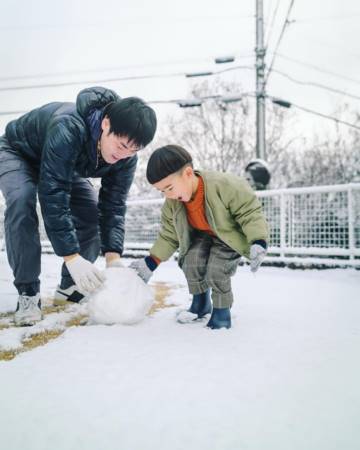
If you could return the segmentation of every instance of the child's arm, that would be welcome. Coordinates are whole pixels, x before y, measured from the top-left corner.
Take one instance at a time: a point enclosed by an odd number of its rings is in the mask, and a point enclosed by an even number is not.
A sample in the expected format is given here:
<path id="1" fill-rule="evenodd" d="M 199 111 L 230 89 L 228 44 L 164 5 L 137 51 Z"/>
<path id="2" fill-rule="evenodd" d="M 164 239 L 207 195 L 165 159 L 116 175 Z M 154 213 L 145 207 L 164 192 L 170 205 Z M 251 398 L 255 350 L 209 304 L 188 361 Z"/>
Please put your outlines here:
<path id="1" fill-rule="evenodd" d="M 172 255 L 179 247 L 179 243 L 176 231 L 173 222 L 172 212 L 169 205 L 167 201 L 163 205 L 161 216 L 161 228 L 157 238 L 150 250 L 150 254 L 162 261 L 169 259 Z"/>
<path id="2" fill-rule="evenodd" d="M 173 225 L 172 217 L 170 209 L 166 202 L 165 203 L 162 209 L 161 220 L 161 229 L 156 241 L 150 250 L 150 254 L 143 259 L 137 260 L 131 263 L 130 267 L 136 271 L 140 278 L 142 278 L 145 283 L 147 283 L 152 275 L 153 271 L 157 268 L 161 261 L 167 260 L 177 249 L 179 245 L 175 229 Z"/>
<path id="3" fill-rule="evenodd" d="M 268 225 L 262 210 L 261 202 L 259 201 L 254 192 L 246 182 L 240 178 L 236 178 L 236 184 L 232 186 L 232 190 L 227 190 L 225 200 L 232 216 L 236 222 L 240 225 L 241 229 L 246 236 L 249 243 L 252 244 L 256 241 L 265 241 L 265 248 L 269 238 L 268 233 Z"/>

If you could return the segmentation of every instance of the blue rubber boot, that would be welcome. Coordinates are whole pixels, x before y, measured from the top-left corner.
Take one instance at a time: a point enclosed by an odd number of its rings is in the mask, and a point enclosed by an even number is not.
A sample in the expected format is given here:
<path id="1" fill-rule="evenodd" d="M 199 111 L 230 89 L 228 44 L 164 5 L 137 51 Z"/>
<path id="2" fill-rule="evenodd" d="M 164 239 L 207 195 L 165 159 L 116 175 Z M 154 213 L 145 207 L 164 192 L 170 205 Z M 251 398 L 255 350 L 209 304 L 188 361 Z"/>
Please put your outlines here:
<path id="1" fill-rule="evenodd" d="M 207 328 L 214 329 L 227 328 L 227 329 L 231 328 L 231 317 L 230 308 L 213 308 L 212 314 L 208 323 L 206 326 Z"/>
<path id="2" fill-rule="evenodd" d="M 198 315 L 198 318 L 201 318 L 208 314 L 210 314 L 212 310 L 212 306 L 210 296 L 210 289 L 209 289 L 203 293 L 199 294 L 194 294 L 193 297 L 192 303 L 189 309 L 190 312 Z"/>

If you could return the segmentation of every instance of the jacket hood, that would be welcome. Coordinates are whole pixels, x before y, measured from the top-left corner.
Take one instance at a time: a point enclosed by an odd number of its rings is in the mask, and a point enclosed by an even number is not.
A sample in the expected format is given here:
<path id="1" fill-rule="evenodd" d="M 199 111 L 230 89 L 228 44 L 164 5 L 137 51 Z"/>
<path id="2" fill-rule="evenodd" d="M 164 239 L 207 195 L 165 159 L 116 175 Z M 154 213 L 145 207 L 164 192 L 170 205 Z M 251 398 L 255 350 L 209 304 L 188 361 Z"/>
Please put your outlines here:
<path id="1" fill-rule="evenodd" d="M 121 98 L 114 91 L 103 87 L 92 87 L 80 91 L 77 97 L 76 102 L 76 108 L 78 113 L 85 119 L 89 116 L 90 113 L 96 109 L 101 109 L 105 107 L 108 103 L 119 100 Z"/>

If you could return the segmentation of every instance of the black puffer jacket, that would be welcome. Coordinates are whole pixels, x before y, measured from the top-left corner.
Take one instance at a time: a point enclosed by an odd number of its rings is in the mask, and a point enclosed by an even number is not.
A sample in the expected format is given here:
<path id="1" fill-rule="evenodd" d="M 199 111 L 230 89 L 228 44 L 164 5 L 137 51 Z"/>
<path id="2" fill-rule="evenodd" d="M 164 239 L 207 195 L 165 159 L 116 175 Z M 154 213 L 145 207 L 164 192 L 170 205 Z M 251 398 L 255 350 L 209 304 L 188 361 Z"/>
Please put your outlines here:
<path id="1" fill-rule="evenodd" d="M 126 199 L 133 180 L 137 162 L 137 156 L 121 160 L 111 165 L 97 159 L 96 144 L 101 132 L 102 110 L 108 103 L 119 98 L 114 91 L 100 87 L 95 87 L 80 91 L 76 103 L 51 103 L 30 112 L 8 124 L 6 130 L 6 136 L 11 146 L 18 151 L 39 172 L 39 182 L 38 193 L 47 234 L 57 255 L 63 256 L 79 252 L 80 249 L 70 211 L 70 195 L 73 176 L 102 177 L 98 203 L 102 253 L 110 251 L 122 253 L 123 249 L 126 205 Z"/>

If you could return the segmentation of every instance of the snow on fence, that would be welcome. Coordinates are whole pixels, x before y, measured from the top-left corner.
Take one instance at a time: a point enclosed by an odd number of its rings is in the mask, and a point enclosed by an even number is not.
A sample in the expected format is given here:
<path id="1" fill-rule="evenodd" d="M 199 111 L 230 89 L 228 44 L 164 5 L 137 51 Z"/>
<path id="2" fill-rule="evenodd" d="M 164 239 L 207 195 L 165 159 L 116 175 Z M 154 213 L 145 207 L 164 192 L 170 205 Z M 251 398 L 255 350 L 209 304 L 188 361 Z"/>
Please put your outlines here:
<path id="1" fill-rule="evenodd" d="M 264 211 L 270 226 L 270 244 L 267 261 L 271 262 L 292 263 L 302 265 L 314 264 L 348 266 L 360 266 L 360 183 L 354 184 L 261 191 L 256 192 L 263 205 Z M 160 227 L 159 223 L 161 206 L 164 199 L 143 200 L 129 201 L 127 211 L 125 245 L 126 251 L 134 253 L 149 249 L 156 237 Z M 52 251 L 50 243 L 46 240 L 46 236 L 42 221 L 40 221 L 40 234 L 43 246 L 43 251 Z M 3 239 L 3 226 L 0 226 L 0 239 Z M 0 220 L 4 220 L 1 213 Z"/>

